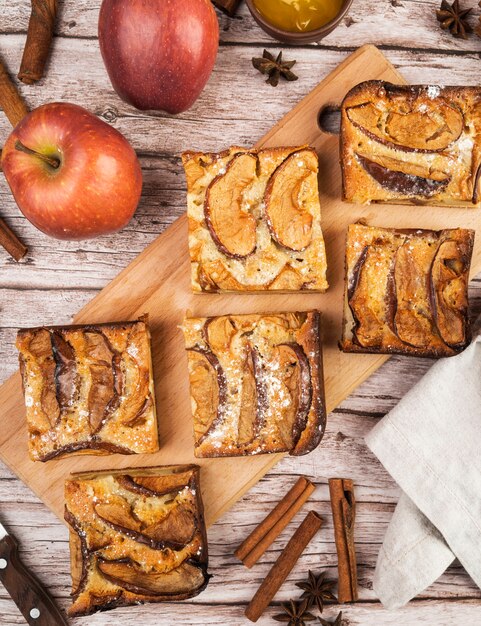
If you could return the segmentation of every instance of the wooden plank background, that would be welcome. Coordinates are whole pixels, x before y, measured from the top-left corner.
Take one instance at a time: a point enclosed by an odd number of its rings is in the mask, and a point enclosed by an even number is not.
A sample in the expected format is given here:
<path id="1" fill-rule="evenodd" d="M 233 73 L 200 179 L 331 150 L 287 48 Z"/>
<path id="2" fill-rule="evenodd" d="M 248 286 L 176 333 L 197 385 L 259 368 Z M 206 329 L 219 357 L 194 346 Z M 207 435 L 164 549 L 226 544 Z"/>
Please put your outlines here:
<path id="1" fill-rule="evenodd" d="M 221 44 L 215 70 L 204 93 L 192 109 L 176 117 L 140 112 L 120 101 L 112 91 L 100 57 L 96 36 L 100 0 L 60 0 L 61 9 L 48 76 L 39 85 L 21 88 L 30 107 L 52 100 L 73 101 L 90 109 L 124 133 L 138 150 L 144 171 L 144 190 L 141 205 L 132 223 L 120 234 L 82 243 L 58 242 L 41 235 L 19 214 L 4 180 L 0 179 L 0 213 L 28 244 L 31 252 L 24 263 L 17 265 L 0 252 L 0 380 L 5 380 L 17 366 L 13 343 L 16 327 L 44 323 L 65 323 L 185 209 L 185 185 L 178 154 L 186 148 L 218 149 L 230 143 L 251 145 L 351 52 L 364 43 L 376 43 L 410 82 L 435 82 L 447 84 L 479 84 L 481 40 L 473 35 L 466 41 L 456 40 L 440 30 L 434 16 L 439 0 L 357 0 L 341 26 L 319 44 L 292 48 L 284 45 L 286 59 L 296 58 L 299 81 L 272 88 L 251 68 L 250 59 L 261 54 L 264 46 L 276 52 L 282 47 L 262 33 L 243 6 L 235 20 L 220 14 Z M 481 622 L 481 594 L 458 564 L 451 567 L 432 587 L 401 611 L 386 612 L 377 602 L 371 588 L 376 555 L 399 494 L 398 488 L 365 446 L 362 438 L 432 364 L 424 359 L 394 357 L 330 415 L 323 445 L 313 454 L 298 459 L 286 458 L 210 530 L 211 572 L 215 575 L 205 593 L 190 603 L 122 609 L 71 622 L 93 626 L 136 625 L 246 625 L 243 609 L 302 516 L 301 512 L 259 564 L 249 571 L 238 564 L 232 555 L 236 546 L 303 472 L 319 485 L 310 503 L 326 517 L 323 529 L 304 555 L 276 599 L 276 603 L 298 596 L 294 583 L 303 579 L 308 569 L 327 570 L 331 578 L 337 577 L 335 548 L 328 500 L 327 477 L 340 474 L 354 478 L 359 505 L 356 536 L 361 594 L 360 603 L 343 609 L 350 626 L 456 626 L 478 626 Z M 0 466 L 0 518 L 20 541 L 23 558 L 64 608 L 69 604 L 69 582 L 67 529 L 5 468 Z M 18 71 L 30 9 L 28 0 L 0 1 L 0 53 L 12 71 Z M 12 626 L 25 623 L 13 603 L 0 587 L 0 626 Z M 481 275 L 470 283 L 473 315 L 481 312 Z M 473 6 L 472 26 L 481 12 L 476 0 L 460 0 L 463 7 Z M 9 132 L 7 120 L 0 114 L 0 142 Z M 266 626 L 279 608 L 274 605 L 258 623 Z M 337 606 L 325 611 L 324 616 L 336 616 Z"/>

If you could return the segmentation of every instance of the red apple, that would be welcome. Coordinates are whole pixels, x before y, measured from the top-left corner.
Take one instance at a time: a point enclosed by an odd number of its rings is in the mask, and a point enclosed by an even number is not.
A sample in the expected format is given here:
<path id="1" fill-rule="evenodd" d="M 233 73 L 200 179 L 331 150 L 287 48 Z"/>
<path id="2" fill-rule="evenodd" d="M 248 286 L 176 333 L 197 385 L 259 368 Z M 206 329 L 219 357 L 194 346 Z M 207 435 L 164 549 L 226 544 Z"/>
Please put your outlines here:
<path id="1" fill-rule="evenodd" d="M 142 110 L 161 110 L 171 113 L 179 113 L 191 107 L 203 89 L 213 69 L 218 48 L 219 28 L 216 14 L 210 0 L 103 0 L 99 18 L 99 40 L 102 56 L 114 89 L 123 100 Z"/>
<path id="2" fill-rule="evenodd" d="M 1 163 L 5 175 L 20 210 L 37 228 L 49 235 L 61 239 L 85 239 L 119 230 L 129 222 L 137 207 L 142 189 L 142 172 L 135 152 L 126 139 L 116 130 L 80 106 L 67 103 L 50 103 L 33 110 L 15 128 L 7 140 L 3 149 Z"/>

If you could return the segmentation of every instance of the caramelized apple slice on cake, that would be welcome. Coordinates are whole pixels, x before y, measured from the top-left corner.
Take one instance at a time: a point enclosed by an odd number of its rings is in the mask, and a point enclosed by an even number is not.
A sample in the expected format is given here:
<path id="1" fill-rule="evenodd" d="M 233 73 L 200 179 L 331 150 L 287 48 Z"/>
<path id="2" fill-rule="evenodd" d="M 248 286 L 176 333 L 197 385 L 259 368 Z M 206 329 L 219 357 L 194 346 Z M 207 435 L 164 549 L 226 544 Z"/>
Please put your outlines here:
<path id="1" fill-rule="evenodd" d="M 66 501 L 65 518 L 70 527 L 70 538 L 73 590 L 73 602 L 68 613 L 72 616 L 88 615 L 96 611 L 149 602 L 161 602 L 191 598 L 203 590 L 210 579 L 207 573 L 208 552 L 199 480 L 199 467 L 194 465 L 121 470 L 113 472 L 85 473 L 76 474 L 66 481 L 65 490 Z"/>
<path id="2" fill-rule="evenodd" d="M 464 349 L 469 344 L 469 326 L 467 300 L 467 285 L 474 238 L 474 232 L 466 229 L 426 230 L 399 230 L 370 227 L 363 224 L 354 224 L 349 227 L 346 254 L 346 278 L 344 319 L 341 346 L 345 352 L 397 353 L 436 357 L 453 355 Z"/>
<path id="3" fill-rule="evenodd" d="M 320 314 L 315 311 L 306 313 L 228 315 L 211 318 L 188 318 L 184 320 L 183 329 L 189 364 L 190 389 L 194 429 L 195 456 L 200 457 L 235 456 L 275 452 L 288 452 L 294 455 L 307 454 L 319 444 L 325 427 L 325 410 L 322 368 L 322 350 L 320 336 Z"/>

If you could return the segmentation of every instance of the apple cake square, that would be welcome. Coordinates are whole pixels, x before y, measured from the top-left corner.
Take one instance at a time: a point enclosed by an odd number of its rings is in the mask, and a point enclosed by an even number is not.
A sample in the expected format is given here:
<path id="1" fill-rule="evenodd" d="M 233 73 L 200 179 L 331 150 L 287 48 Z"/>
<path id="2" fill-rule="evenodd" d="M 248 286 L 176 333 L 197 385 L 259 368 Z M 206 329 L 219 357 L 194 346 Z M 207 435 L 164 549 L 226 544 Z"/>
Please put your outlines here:
<path id="1" fill-rule="evenodd" d="M 209 153 L 187 152 L 182 155 L 186 176 L 192 287 L 195 292 L 297 291 L 310 290 L 323 292 L 327 289 L 325 248 L 321 227 L 321 218 L 318 187 L 318 160 L 316 152 L 307 146 L 256 150 L 233 147 L 219 154 Z"/>
<path id="2" fill-rule="evenodd" d="M 65 519 L 69 526 L 73 602 L 69 610 L 69 616 L 80 616 L 128 605 L 136 605 L 148 602 L 167 602 L 187 599 L 199 594 L 208 584 L 208 550 L 199 479 L 199 467 L 194 465 L 128 469 L 90 473 L 86 472 L 74 474 L 65 482 Z"/>
<path id="3" fill-rule="evenodd" d="M 183 330 L 187 352 L 194 431 L 195 457 L 237 456 L 288 451 L 291 455 L 304 455 L 316 448 L 322 438 L 326 422 L 320 329 L 320 312 L 314 311 L 298 313 L 231 315 L 206 318 L 192 317 L 184 319 Z"/>
<path id="4" fill-rule="evenodd" d="M 35 461 L 46 461 L 70 454 L 148 453 L 158 451 L 158 436 L 150 346 L 150 335 L 147 316 L 132 322 L 68 326 L 58 326 L 23 329 L 18 332 L 16 344 L 19 351 L 19 360 L 25 400 L 30 457 Z"/>
<path id="5" fill-rule="evenodd" d="M 346 352 L 395 353 L 431 357 L 451 356 L 463 350 L 470 341 L 467 286 L 475 232 L 467 229 L 425 230 L 399 230 L 371 227 L 357 222 L 348 228 L 346 256 L 345 303 L 341 349 Z"/>
<path id="6" fill-rule="evenodd" d="M 344 199 L 350 202 L 361 203 L 380 202 L 384 203 L 445 204 L 456 206 L 473 206 L 479 203 L 479 177 L 481 162 L 481 87 L 441 87 L 430 85 L 403 86 L 379 81 L 367 81 L 356 86 L 347 94 L 342 104 L 340 146 Z"/>

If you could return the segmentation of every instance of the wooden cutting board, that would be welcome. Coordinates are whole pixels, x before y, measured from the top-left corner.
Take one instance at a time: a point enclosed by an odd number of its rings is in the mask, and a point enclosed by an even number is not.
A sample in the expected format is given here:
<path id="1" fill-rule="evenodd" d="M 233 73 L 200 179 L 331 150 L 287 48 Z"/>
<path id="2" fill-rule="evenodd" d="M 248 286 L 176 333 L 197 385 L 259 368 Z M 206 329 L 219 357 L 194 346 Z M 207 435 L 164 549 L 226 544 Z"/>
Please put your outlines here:
<path id="1" fill-rule="evenodd" d="M 114 455 L 105 457 L 81 456 L 44 463 L 33 463 L 28 457 L 23 399 L 19 373 L 12 376 L 0 389 L 0 457 L 59 517 L 63 517 L 63 482 L 70 472 L 77 471 L 192 462 L 202 464 L 202 488 L 208 524 L 212 524 L 270 469 L 279 461 L 282 455 L 267 455 L 248 458 L 194 460 L 193 441 L 186 358 L 181 333 L 178 328 L 187 310 L 196 315 L 307 310 L 317 308 L 324 313 L 324 364 L 327 406 L 330 412 L 387 359 L 383 356 L 342 354 L 337 347 L 341 329 L 343 288 L 344 243 L 347 225 L 362 217 L 378 226 L 434 228 L 465 226 L 474 228 L 479 218 L 479 210 L 451 208 L 380 206 L 360 207 L 342 203 L 337 136 L 320 131 L 318 123 L 319 112 L 327 105 L 338 105 L 349 89 L 362 80 L 377 79 L 405 82 L 379 50 L 372 46 L 364 46 L 349 57 L 270 131 L 256 146 L 272 146 L 310 144 L 317 150 L 320 160 L 320 190 L 322 213 L 322 225 L 327 247 L 329 291 L 325 294 L 193 295 L 190 289 L 190 273 L 187 243 L 187 220 L 184 215 L 161 235 L 74 318 L 76 323 L 117 321 L 134 318 L 148 312 L 151 320 L 157 404 L 159 419 L 161 449 L 157 454 L 129 456 Z M 481 249 L 476 243 L 473 258 L 473 274 L 481 270 Z M 314 454 L 322 454 L 322 444 Z M 203 149 L 198 144 L 192 149 Z"/>

